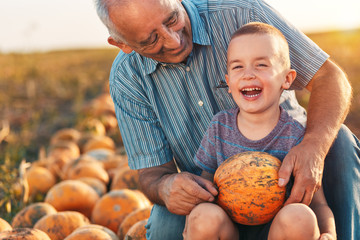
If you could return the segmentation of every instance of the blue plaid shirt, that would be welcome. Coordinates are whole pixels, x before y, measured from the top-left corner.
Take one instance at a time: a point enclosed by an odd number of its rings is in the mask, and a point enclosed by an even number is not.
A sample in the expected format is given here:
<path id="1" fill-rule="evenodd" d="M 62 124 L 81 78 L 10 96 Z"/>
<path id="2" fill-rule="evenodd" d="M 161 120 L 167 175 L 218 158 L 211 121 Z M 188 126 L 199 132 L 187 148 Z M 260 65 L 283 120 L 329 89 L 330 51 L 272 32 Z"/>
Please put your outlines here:
<path id="1" fill-rule="evenodd" d="M 139 169 L 162 165 L 174 159 L 181 170 L 198 174 L 202 171 L 194 164 L 193 160 L 205 132 L 213 116 L 221 110 L 232 108 L 235 104 L 226 88 L 216 88 L 221 83 L 225 83 L 226 63 L 226 52 L 232 33 L 244 24 L 255 21 L 268 23 L 281 30 L 289 42 L 292 68 L 296 69 L 298 74 L 291 88 L 298 89 L 304 88 L 328 57 L 322 50 L 302 33 L 285 20 L 265 2 L 258 0 L 243 1 L 239 0 L 183 0 L 182 3 L 186 10 L 191 22 L 194 46 L 186 64 L 181 63 L 177 64 L 162 63 L 142 56 L 134 52 L 129 54 L 119 53 L 113 64 L 110 76 L 110 92 L 113 99 L 120 130 L 129 160 L 129 166 L 133 169 Z M 305 123 L 306 119 L 305 110 L 298 105 L 293 91 L 284 91 L 281 101 L 284 109 L 291 115 L 300 122 Z"/>

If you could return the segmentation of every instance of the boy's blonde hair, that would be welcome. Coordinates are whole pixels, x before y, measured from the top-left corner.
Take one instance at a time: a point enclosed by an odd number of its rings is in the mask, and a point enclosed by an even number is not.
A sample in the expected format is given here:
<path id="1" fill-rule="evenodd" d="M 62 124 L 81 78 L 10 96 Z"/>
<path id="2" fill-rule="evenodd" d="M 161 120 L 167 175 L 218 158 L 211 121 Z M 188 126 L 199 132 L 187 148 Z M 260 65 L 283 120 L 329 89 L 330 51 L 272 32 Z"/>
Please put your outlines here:
<path id="1" fill-rule="evenodd" d="M 257 34 L 259 35 L 263 34 L 267 34 L 278 38 L 282 45 L 279 58 L 283 61 L 283 63 L 286 68 L 290 68 L 291 63 L 290 65 L 289 48 L 288 43 L 285 37 L 281 32 L 281 31 L 271 25 L 259 22 L 253 22 L 246 24 L 241 27 L 236 31 L 233 34 L 230 41 L 237 37 L 245 35 Z"/>

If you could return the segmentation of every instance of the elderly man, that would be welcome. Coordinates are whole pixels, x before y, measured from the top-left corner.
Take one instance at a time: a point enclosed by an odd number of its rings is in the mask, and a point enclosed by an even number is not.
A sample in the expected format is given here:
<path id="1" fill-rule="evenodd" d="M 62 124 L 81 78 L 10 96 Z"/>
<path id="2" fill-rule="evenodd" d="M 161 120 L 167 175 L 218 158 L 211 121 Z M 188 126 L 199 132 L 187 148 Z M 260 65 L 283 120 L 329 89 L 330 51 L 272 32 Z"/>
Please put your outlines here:
<path id="1" fill-rule="evenodd" d="M 134 169 L 139 169 L 140 181 L 144 193 L 155 203 L 147 227 L 147 239 L 181 239 L 186 215 L 200 202 L 213 201 L 217 193 L 212 183 L 200 177 L 200 169 L 193 163 L 193 158 L 212 116 L 221 110 L 236 106 L 227 92 L 225 81 L 226 67 L 226 50 L 232 33 L 242 25 L 254 21 L 268 23 L 281 30 L 289 42 L 292 66 L 298 73 L 298 77 L 292 85 L 292 89 L 308 89 L 311 93 L 307 116 L 305 111 L 297 102 L 293 91 L 283 93 L 281 105 L 291 115 L 306 126 L 306 131 L 303 141 L 289 152 L 285 158 L 279 172 L 279 185 L 286 185 L 291 175 L 296 179 L 290 196 L 286 203 L 297 202 L 309 204 L 315 191 L 323 184 L 327 200 L 335 216 L 339 239 L 360 239 L 359 218 L 360 197 L 359 190 L 359 141 L 342 123 L 349 109 L 351 94 L 351 88 L 345 75 L 328 57 L 321 49 L 282 17 L 266 3 L 260 0 L 233 1 L 229 0 L 96 0 L 97 13 L 110 32 L 108 42 L 122 50 L 114 61 L 110 76 L 110 90 L 114 103 L 120 129 L 129 159 L 129 166 Z"/>

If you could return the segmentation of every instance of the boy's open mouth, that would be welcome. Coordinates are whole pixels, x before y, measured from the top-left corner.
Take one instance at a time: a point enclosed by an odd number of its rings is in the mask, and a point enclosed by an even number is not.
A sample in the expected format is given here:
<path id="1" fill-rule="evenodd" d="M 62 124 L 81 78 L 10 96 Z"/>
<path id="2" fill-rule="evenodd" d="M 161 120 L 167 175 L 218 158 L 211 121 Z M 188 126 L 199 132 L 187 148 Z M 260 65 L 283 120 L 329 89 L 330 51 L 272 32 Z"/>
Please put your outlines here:
<path id="1" fill-rule="evenodd" d="M 245 88 L 241 89 L 241 93 L 246 97 L 255 97 L 259 95 L 262 91 L 262 88 L 256 87 L 252 87 L 254 88 Z"/>

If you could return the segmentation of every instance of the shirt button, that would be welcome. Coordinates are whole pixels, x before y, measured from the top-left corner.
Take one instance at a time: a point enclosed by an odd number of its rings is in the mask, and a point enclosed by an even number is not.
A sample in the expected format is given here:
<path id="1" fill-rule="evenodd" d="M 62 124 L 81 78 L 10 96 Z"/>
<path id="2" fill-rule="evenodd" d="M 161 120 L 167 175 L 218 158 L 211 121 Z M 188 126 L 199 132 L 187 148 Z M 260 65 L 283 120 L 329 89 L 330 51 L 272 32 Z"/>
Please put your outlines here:
<path id="1" fill-rule="evenodd" d="M 203 101 L 200 100 L 198 103 L 198 104 L 200 107 L 203 106 L 204 102 L 203 104 Z"/>
<path id="2" fill-rule="evenodd" d="M 188 66 L 184 69 L 188 72 L 190 71 L 190 67 Z"/>

